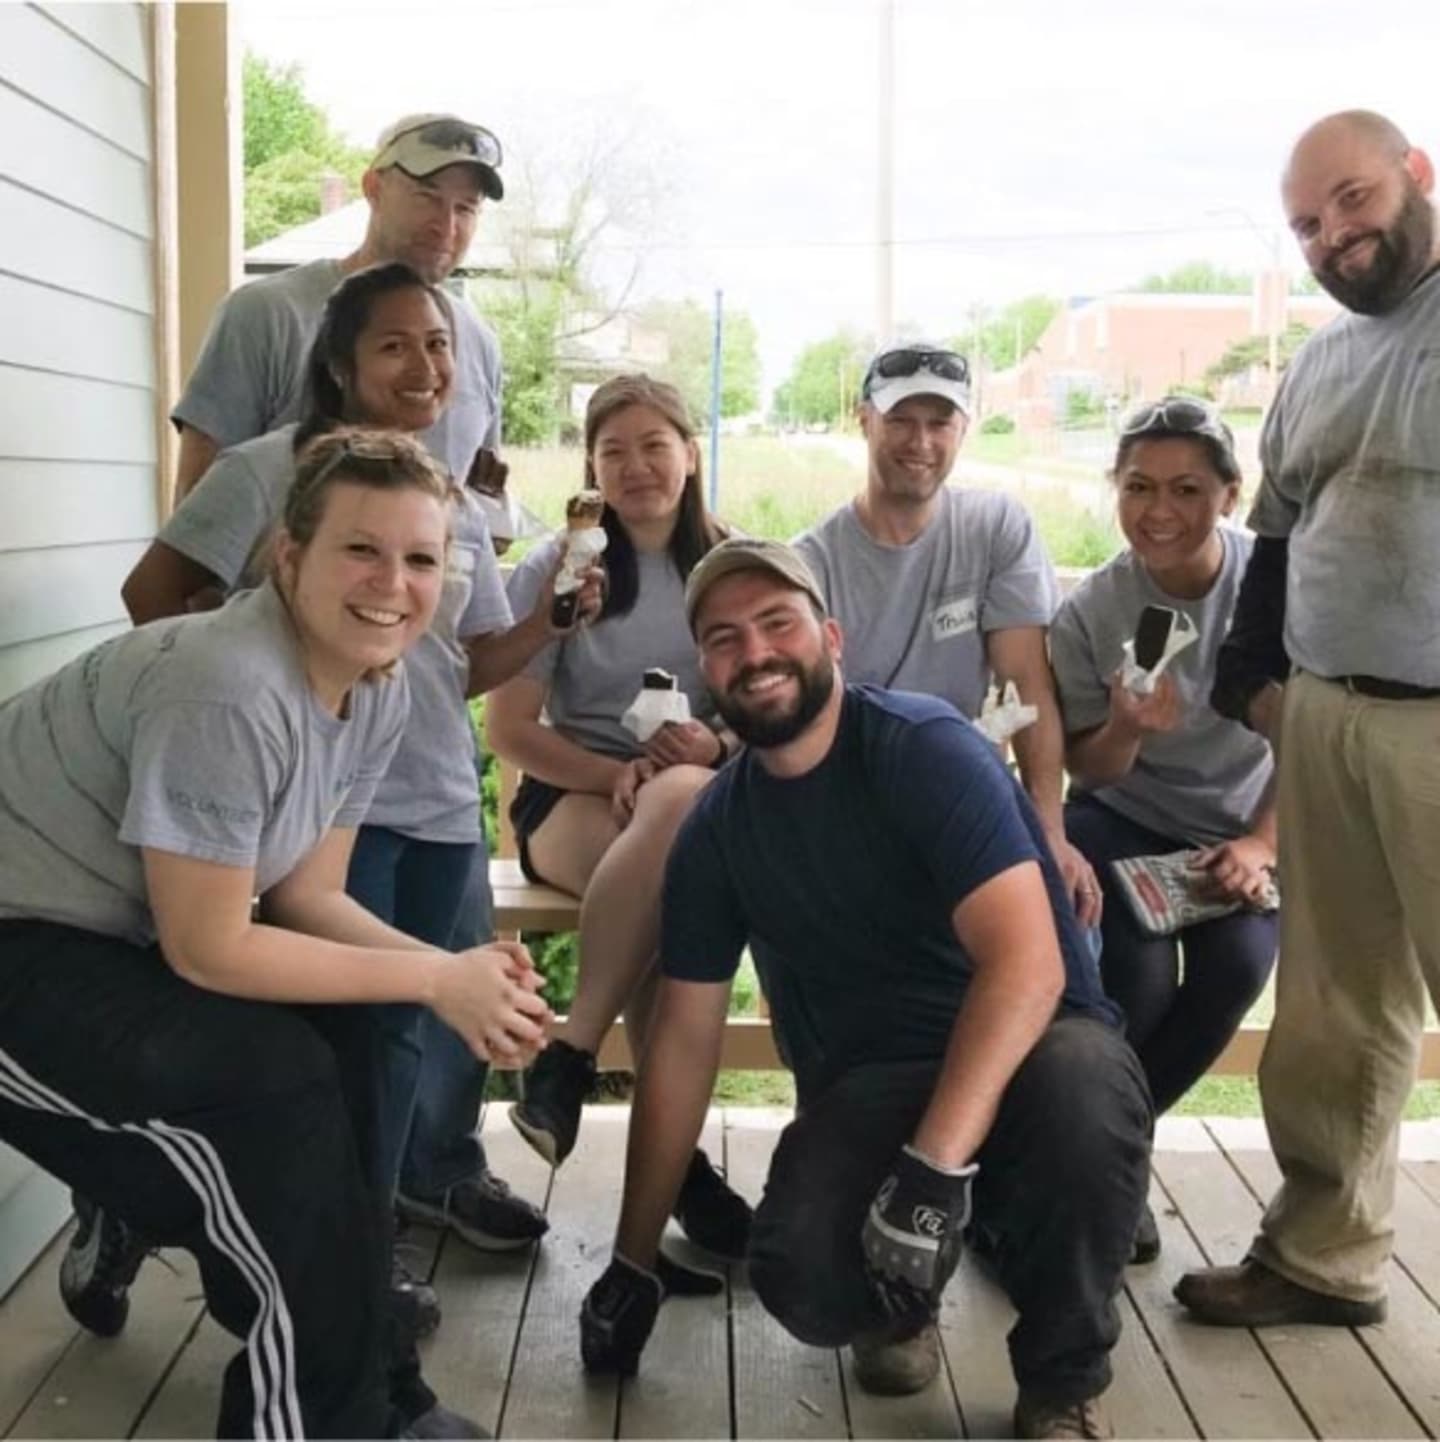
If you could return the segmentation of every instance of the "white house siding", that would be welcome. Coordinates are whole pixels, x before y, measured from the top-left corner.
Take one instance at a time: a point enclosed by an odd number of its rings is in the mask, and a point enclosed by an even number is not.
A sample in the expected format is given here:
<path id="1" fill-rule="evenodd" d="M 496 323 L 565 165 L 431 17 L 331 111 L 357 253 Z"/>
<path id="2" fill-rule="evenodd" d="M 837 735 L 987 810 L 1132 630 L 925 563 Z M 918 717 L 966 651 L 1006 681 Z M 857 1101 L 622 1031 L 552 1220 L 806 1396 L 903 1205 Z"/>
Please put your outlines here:
<path id="1" fill-rule="evenodd" d="M 119 585 L 155 530 L 157 515 L 151 76 L 148 17 L 140 4 L 0 4 L 0 700 L 126 625 Z M 0 1294 L 4 1293 L 66 1217 L 68 1199 L 58 1183 L 0 1144 Z"/>

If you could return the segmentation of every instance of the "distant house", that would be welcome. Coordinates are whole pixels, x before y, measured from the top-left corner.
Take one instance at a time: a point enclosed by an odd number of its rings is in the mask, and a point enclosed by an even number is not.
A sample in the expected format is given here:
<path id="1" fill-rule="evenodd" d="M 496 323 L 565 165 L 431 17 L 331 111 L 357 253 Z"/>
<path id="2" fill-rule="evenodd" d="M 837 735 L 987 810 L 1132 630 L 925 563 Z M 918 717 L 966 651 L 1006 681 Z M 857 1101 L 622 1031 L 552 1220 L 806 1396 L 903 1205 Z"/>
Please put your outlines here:
<path id="1" fill-rule="evenodd" d="M 1064 417 L 1069 395 L 1076 389 L 1121 405 L 1181 387 L 1202 385 L 1207 370 L 1236 342 L 1269 335 L 1270 317 L 1266 277 L 1261 276 L 1252 294 L 1119 293 L 1073 300 L 1059 312 L 1019 365 L 984 377 L 981 403 L 986 413 L 1005 412 L 1028 430 L 1047 426 Z M 1340 307 L 1326 295 L 1280 295 L 1277 331 L 1299 321 L 1315 330 L 1337 315 Z M 1263 363 L 1231 384 L 1223 398 L 1227 404 L 1262 404 L 1266 398 L 1267 370 Z"/>
<path id="2" fill-rule="evenodd" d="M 363 199 L 337 204 L 316 218 L 248 249 L 243 259 L 246 278 L 278 272 L 321 259 L 337 259 L 355 252 L 363 240 L 370 210 Z M 516 278 L 516 238 L 509 233 L 514 222 L 507 216 L 504 205 L 484 205 L 469 251 L 455 274 L 464 278 L 503 280 Z M 554 241 L 540 232 L 528 232 L 520 238 L 528 273 L 543 277 L 554 272 Z"/>
<path id="3" fill-rule="evenodd" d="M 596 383 L 618 372 L 662 365 L 670 353 L 665 335 L 637 325 L 626 316 L 576 310 L 565 316 L 556 358 L 562 391 L 570 414 L 580 416 Z M 555 275 L 557 265 L 555 233 L 529 224 L 526 211 L 501 204 L 483 206 L 470 249 L 449 283 L 455 289 L 465 280 L 473 282 L 472 298 L 483 315 L 487 299 L 519 285 L 522 276 L 542 280 Z M 368 207 L 363 199 L 346 203 L 341 199 L 318 217 L 248 249 L 243 263 L 247 279 L 270 274 L 321 259 L 342 257 L 354 252 L 362 242 L 368 219 Z"/>

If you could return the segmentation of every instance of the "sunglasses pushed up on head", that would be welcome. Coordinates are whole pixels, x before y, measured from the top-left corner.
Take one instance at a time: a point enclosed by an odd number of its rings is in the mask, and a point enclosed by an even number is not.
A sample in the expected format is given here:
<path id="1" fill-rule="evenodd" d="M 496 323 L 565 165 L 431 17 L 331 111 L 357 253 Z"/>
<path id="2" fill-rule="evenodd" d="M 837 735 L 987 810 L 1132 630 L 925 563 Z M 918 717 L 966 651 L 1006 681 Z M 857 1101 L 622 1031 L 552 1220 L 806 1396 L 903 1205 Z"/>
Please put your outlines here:
<path id="1" fill-rule="evenodd" d="M 968 386 L 970 379 L 970 367 L 965 357 L 950 351 L 929 347 L 904 347 L 886 351 L 876 356 L 867 369 L 862 387 L 862 398 L 868 399 L 876 384 L 883 381 L 910 377 L 923 370 L 941 379 Z"/>
<path id="2" fill-rule="evenodd" d="M 1159 401 L 1143 404 L 1130 413 L 1121 424 L 1120 435 L 1123 440 L 1145 435 L 1196 435 L 1208 437 L 1223 446 L 1227 452 L 1233 451 L 1233 435 L 1214 406 L 1192 397 L 1167 397 Z"/>
<path id="3" fill-rule="evenodd" d="M 390 156 L 399 141 L 414 136 L 419 143 L 437 150 L 454 153 L 459 158 L 473 160 L 492 169 L 499 169 L 503 159 L 501 144 L 497 137 L 486 128 L 456 119 L 442 117 L 422 123 L 389 136 L 377 162 L 381 163 Z"/>

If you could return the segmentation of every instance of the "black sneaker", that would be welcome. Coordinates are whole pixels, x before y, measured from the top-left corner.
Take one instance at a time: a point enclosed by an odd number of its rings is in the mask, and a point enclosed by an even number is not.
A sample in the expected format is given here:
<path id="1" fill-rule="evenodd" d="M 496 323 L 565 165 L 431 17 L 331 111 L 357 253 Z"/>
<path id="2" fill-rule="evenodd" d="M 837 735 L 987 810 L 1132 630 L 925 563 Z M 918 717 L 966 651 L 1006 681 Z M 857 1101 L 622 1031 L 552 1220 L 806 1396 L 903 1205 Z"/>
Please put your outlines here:
<path id="1" fill-rule="evenodd" d="M 596 1065 L 594 1056 L 555 1039 L 539 1055 L 524 1075 L 523 1099 L 511 1106 L 508 1117 L 532 1147 L 554 1168 L 567 1158 L 575 1143 L 583 1105 L 594 1084 Z"/>
<path id="2" fill-rule="evenodd" d="M 709 1251 L 732 1260 L 741 1260 L 745 1257 L 753 1212 L 749 1204 L 731 1188 L 714 1168 L 705 1152 L 697 1148 L 692 1158 L 674 1208 L 673 1214 L 690 1240 Z"/>
<path id="3" fill-rule="evenodd" d="M 527 1200 L 516 1195 L 505 1181 L 486 1171 L 475 1178 L 461 1181 L 436 1199 L 403 1194 L 396 1197 L 396 1210 L 406 1222 L 419 1222 L 450 1230 L 481 1251 L 506 1251 L 519 1249 L 541 1238 L 550 1228 L 544 1213 Z"/>
<path id="4" fill-rule="evenodd" d="M 396 1252 L 392 1252 L 389 1297 L 389 1306 L 404 1334 L 418 1341 L 433 1334 L 438 1328 L 442 1319 L 442 1311 L 435 1289 L 428 1283 L 411 1272 Z"/>
<path id="5" fill-rule="evenodd" d="M 102 1337 L 115 1337 L 125 1328 L 129 1309 L 128 1291 L 150 1247 L 125 1223 L 80 1194 L 71 1194 L 78 1225 L 61 1262 L 59 1278 L 60 1295 L 67 1310 L 79 1325 Z"/>

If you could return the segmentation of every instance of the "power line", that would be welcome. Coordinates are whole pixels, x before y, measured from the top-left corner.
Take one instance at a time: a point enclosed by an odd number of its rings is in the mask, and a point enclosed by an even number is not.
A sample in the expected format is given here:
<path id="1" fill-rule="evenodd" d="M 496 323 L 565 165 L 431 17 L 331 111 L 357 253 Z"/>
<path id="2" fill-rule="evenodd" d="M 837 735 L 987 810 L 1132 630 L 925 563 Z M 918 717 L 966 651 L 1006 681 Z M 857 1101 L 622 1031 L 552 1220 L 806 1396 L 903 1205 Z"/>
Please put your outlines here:
<path id="1" fill-rule="evenodd" d="M 997 245 L 1042 244 L 1224 234 L 1234 234 L 1246 228 L 1241 226 L 1173 226 L 1169 227 L 1142 227 L 1107 230 L 976 233 L 926 237 L 896 238 L 888 243 L 894 248 L 980 248 Z M 874 238 L 810 238 L 751 240 L 652 240 L 644 242 L 596 242 L 594 252 L 632 252 L 734 250 L 869 249 L 875 246 Z"/>

